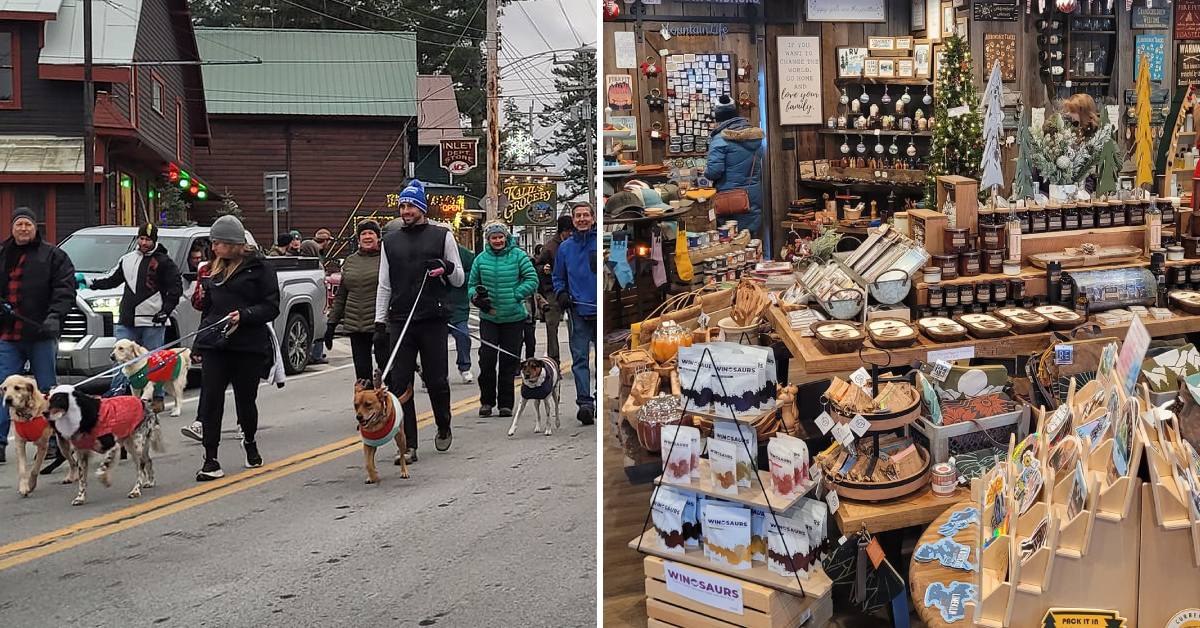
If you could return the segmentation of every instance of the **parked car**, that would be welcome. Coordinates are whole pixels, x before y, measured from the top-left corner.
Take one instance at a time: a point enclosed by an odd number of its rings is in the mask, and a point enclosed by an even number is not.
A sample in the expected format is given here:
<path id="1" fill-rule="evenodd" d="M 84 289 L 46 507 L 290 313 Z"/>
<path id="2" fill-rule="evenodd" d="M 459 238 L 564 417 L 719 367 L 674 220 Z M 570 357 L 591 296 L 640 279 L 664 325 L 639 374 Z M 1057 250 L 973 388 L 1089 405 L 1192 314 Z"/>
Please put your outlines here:
<path id="1" fill-rule="evenodd" d="M 64 381 L 77 381 L 112 368 L 110 354 L 115 343 L 114 331 L 124 287 L 107 290 L 91 290 L 85 286 L 93 280 L 110 274 L 121 256 L 136 246 L 137 229 L 133 227 L 104 226 L 85 228 L 72 234 L 59 245 L 71 258 L 81 281 L 75 306 L 64 320 L 58 355 L 57 372 Z M 281 345 L 286 373 L 293 374 L 303 372 L 309 364 L 313 340 L 325 334 L 327 290 L 324 271 L 317 258 L 285 257 L 268 257 L 267 261 L 277 272 L 280 290 L 280 314 L 273 325 Z M 198 328 L 200 316 L 188 302 L 195 288 L 196 273 L 188 267 L 188 254 L 195 246 L 210 251 L 209 227 L 161 228 L 158 240 L 182 271 L 184 282 L 184 295 L 174 312 L 166 335 L 169 342 L 193 332 Z M 191 347 L 193 338 L 182 341 L 181 346 Z M 192 367 L 199 368 L 198 357 L 194 357 Z M 255 244 L 252 236 L 247 232 L 248 243 Z"/>

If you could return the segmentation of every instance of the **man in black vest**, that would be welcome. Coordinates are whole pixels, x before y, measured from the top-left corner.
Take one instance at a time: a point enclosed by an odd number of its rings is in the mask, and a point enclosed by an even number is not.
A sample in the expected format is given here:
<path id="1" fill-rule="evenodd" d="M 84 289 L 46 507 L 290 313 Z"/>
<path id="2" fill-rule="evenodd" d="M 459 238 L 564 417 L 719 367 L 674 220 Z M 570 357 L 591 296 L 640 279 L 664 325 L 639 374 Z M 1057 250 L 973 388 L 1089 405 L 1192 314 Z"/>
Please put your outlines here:
<path id="1" fill-rule="evenodd" d="M 391 350 L 400 340 L 400 333 L 411 313 L 411 321 L 398 350 L 391 372 L 390 387 L 398 394 L 412 385 L 419 354 L 422 376 L 427 388 L 438 431 L 434 444 L 438 451 L 447 451 L 452 443 L 448 365 L 448 325 L 451 314 L 450 286 L 461 287 L 465 279 L 456 242 L 448 229 L 428 223 L 426 194 L 422 183 L 415 179 L 400 193 L 399 206 L 402 228 L 387 234 L 383 240 L 376 305 L 376 345 L 385 344 Z M 417 435 L 415 404 L 411 398 L 403 404 L 404 426 L 408 449 L 405 456 L 409 463 L 416 461 Z"/>

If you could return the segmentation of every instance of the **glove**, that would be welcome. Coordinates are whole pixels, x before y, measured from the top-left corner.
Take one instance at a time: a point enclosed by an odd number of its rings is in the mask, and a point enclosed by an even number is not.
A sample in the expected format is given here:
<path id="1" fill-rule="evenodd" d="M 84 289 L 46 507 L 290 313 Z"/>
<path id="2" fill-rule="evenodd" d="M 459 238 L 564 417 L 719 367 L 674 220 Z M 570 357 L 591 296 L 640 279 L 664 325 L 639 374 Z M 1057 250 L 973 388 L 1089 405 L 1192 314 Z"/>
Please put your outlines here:
<path id="1" fill-rule="evenodd" d="M 169 319 L 169 315 L 164 312 L 157 312 L 152 318 L 152 322 L 156 325 L 162 325 L 166 324 Z"/>
<path id="2" fill-rule="evenodd" d="M 328 351 L 332 349 L 332 347 L 337 325 L 339 323 L 330 320 L 327 324 L 327 328 L 324 337 L 324 345 Z"/>
<path id="3" fill-rule="evenodd" d="M 425 270 L 430 271 L 441 269 L 446 272 L 450 272 L 449 265 L 448 263 L 441 259 L 430 259 L 425 261 Z"/>
<path id="4" fill-rule="evenodd" d="M 48 316 L 42 324 L 43 331 L 48 338 L 57 339 L 61 336 L 61 324 L 59 320 L 56 316 Z"/>
<path id="5" fill-rule="evenodd" d="M 561 310 L 566 311 L 572 307 L 573 303 L 570 295 L 567 291 L 563 291 L 556 294 L 556 300 Z"/>
<path id="6" fill-rule="evenodd" d="M 375 325 L 375 332 L 373 338 L 373 343 L 377 346 L 387 346 L 390 340 L 386 323 L 376 322 Z"/>
<path id="7" fill-rule="evenodd" d="M 477 292 L 472 301 L 472 304 L 482 311 L 491 311 L 493 307 L 491 299 L 484 293 Z"/>

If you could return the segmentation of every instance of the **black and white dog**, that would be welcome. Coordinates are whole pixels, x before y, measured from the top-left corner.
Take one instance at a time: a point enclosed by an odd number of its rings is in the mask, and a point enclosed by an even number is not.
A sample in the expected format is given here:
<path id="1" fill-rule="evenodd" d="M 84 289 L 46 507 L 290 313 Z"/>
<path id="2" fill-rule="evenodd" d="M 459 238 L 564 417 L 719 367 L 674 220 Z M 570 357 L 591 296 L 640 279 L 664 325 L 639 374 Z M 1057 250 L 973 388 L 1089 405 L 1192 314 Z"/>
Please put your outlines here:
<path id="1" fill-rule="evenodd" d="M 546 421 L 544 434 L 549 437 L 552 432 L 550 423 L 551 413 L 551 400 L 553 400 L 554 427 L 561 427 L 559 412 L 561 373 L 556 361 L 548 357 L 530 358 L 522 362 L 521 369 L 522 378 L 520 403 L 508 432 L 509 437 L 513 436 L 520 418 L 529 402 L 533 402 L 537 418 L 534 433 L 542 432 L 542 406 L 546 411 Z"/>

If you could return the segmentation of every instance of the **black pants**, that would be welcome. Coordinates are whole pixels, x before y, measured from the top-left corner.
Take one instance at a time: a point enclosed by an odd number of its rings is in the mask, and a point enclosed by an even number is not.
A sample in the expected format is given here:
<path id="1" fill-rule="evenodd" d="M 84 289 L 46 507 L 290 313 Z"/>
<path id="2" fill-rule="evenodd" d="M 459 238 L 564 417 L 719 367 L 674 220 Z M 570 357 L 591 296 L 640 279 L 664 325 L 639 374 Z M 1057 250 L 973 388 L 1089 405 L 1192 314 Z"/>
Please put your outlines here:
<path id="1" fill-rule="evenodd" d="M 375 346 L 373 341 L 374 337 L 374 332 L 355 332 L 349 334 L 352 351 L 352 356 L 356 378 L 359 380 L 372 381 L 376 367 L 381 371 L 385 366 L 390 355 L 389 351 L 390 347 Z"/>
<path id="2" fill-rule="evenodd" d="M 538 357 L 536 354 L 536 323 L 535 319 L 531 318 L 525 322 L 523 331 L 524 353 L 524 359 L 528 359 Z"/>
<path id="3" fill-rule="evenodd" d="M 225 405 L 224 398 L 226 389 L 232 385 L 238 422 L 247 441 L 254 441 L 258 424 L 257 393 L 266 357 L 252 353 L 216 350 L 208 350 L 203 353 L 200 409 L 199 414 L 203 425 L 202 438 L 206 458 L 216 460 Z"/>
<path id="4" fill-rule="evenodd" d="M 479 354 L 480 369 L 479 380 L 481 406 L 514 409 L 515 386 L 514 379 L 519 363 L 518 358 L 526 325 L 524 321 L 508 323 L 496 323 L 480 319 L 480 337 L 484 340 L 501 347 L 512 354 L 501 353 L 492 347 L 481 343 Z M 497 375 L 497 357 L 499 357 L 499 367 Z"/>
<path id="5" fill-rule="evenodd" d="M 401 344 L 391 372 L 390 388 L 398 397 L 413 384 L 418 355 L 420 359 L 422 377 L 426 385 L 434 417 L 439 430 L 448 429 L 451 421 L 450 406 L 451 393 L 448 378 L 448 345 L 449 331 L 447 318 L 435 318 L 411 323 Z M 408 448 L 417 449 L 417 418 L 414 398 L 402 404 L 405 434 Z M 398 343 L 403 321 L 394 321 L 389 324 L 390 341 L 388 351 Z M 381 363 L 386 364 L 386 356 Z"/>

